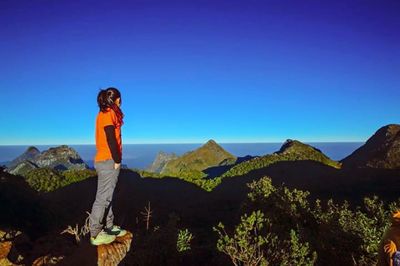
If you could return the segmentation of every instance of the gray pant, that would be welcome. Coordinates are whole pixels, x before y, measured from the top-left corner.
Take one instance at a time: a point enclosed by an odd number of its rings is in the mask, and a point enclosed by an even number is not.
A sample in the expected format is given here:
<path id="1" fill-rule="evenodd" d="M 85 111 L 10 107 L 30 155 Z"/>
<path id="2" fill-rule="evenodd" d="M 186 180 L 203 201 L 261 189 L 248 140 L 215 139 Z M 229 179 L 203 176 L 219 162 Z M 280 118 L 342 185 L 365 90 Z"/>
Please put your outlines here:
<path id="1" fill-rule="evenodd" d="M 113 222 L 114 216 L 112 210 L 112 201 L 113 193 L 117 183 L 120 170 L 120 166 L 118 169 L 114 169 L 114 161 L 111 159 L 107 159 L 109 160 L 99 161 L 94 163 L 95 168 L 98 176 L 97 190 L 96 194 L 96 198 L 93 204 L 89 220 L 90 228 L 90 236 L 95 237 L 103 229 L 103 225 L 104 215 L 107 210 L 106 221 L 106 227 L 108 228 L 113 226 Z"/>

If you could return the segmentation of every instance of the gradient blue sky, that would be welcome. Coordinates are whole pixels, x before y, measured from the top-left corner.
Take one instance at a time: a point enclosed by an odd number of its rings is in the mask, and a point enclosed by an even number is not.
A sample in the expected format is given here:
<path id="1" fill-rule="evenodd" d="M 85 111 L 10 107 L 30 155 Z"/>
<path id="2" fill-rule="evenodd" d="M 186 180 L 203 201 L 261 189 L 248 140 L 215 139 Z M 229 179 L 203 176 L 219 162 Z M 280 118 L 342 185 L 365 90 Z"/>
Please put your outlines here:
<path id="1" fill-rule="evenodd" d="M 122 129 L 123 143 L 170 143 L 193 142 L 200 143 L 212 138 L 219 142 L 281 142 L 288 138 L 304 141 L 364 141 L 380 127 L 387 124 L 400 122 L 400 1 L 320 1 L 252 0 L 240 1 L 86 1 L 42 0 L 30 1 L 1 0 L 0 5 L 0 90 L 2 102 L 0 144 L 94 144 L 95 117 L 98 111 L 96 97 L 100 88 L 115 86 L 122 92 L 122 109 L 125 114 L 125 124 Z"/>

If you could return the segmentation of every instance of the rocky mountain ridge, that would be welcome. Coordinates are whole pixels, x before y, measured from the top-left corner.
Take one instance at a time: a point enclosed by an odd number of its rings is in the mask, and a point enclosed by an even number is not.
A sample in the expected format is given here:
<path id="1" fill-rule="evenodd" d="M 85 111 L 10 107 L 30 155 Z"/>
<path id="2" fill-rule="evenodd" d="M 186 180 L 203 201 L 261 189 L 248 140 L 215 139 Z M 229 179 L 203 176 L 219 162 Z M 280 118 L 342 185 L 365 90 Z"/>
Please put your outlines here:
<path id="1" fill-rule="evenodd" d="M 389 124 L 378 129 L 366 142 L 366 143 L 341 161 L 344 167 L 349 168 L 372 168 L 395 169 L 400 169 L 400 124 Z"/>
<path id="2" fill-rule="evenodd" d="M 58 170 L 68 170 L 72 169 L 77 170 L 89 169 L 88 165 L 84 162 L 77 152 L 72 148 L 66 145 L 60 145 L 62 146 L 52 147 L 41 152 L 34 146 L 30 146 L 24 153 L 13 160 L 10 163 L 7 167 L 6 171 L 12 174 L 16 174 L 23 175 L 29 171 L 36 168 L 41 168 L 46 167 Z"/>
<path id="3" fill-rule="evenodd" d="M 161 151 L 156 155 L 156 156 L 155 160 L 153 162 L 146 170 L 150 172 L 157 173 L 161 173 L 166 164 L 170 161 L 178 158 L 178 156 L 174 153 L 169 153 L 171 154 Z"/>

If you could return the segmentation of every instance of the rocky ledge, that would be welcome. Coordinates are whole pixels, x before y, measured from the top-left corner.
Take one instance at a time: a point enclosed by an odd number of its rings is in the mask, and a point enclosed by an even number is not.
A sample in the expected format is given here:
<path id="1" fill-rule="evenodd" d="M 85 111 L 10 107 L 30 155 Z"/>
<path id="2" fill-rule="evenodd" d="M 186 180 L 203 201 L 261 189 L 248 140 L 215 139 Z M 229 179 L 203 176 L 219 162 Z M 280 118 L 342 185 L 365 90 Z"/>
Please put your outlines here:
<path id="1" fill-rule="evenodd" d="M 49 236 L 37 240 L 33 242 L 25 235 L 18 231 L 11 231 L 11 234 L 4 231 L 0 231 L 0 266 L 7 265 L 32 265 L 36 266 L 49 265 L 95 265 L 96 263 L 100 266 L 117 265 L 122 261 L 130 250 L 133 237 L 132 233 L 128 231 L 126 235 L 117 238 L 112 243 L 95 247 L 90 244 L 88 239 L 78 244 L 71 245 L 66 236 L 61 240 L 54 240 L 59 237 Z M 33 250 L 27 251 L 23 248 L 20 250 L 21 247 L 26 247 L 28 246 L 34 247 Z"/>

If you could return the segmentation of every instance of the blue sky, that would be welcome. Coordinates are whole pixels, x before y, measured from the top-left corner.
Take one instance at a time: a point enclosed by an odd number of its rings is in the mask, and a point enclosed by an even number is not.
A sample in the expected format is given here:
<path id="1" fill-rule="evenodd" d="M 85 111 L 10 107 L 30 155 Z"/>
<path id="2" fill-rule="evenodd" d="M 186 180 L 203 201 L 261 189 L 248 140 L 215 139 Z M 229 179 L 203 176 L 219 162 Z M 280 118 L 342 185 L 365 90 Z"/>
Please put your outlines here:
<path id="1" fill-rule="evenodd" d="M 399 123 L 400 111 L 400 1 L 270 1 L 266 0 L 252 1 L 79 1 L 49 0 L 27 1 L 1 0 L 0 5 L 0 74 L 0 90 L 2 102 L 0 144 L 73 144 L 94 143 L 95 118 L 98 111 L 96 97 L 99 89 L 114 86 L 120 89 L 123 98 L 122 109 L 126 115 L 121 137 L 124 143 L 200 143 L 212 138 L 219 142 L 281 142 L 288 138 L 304 141 L 364 141 L 380 127 L 390 123 Z"/>

